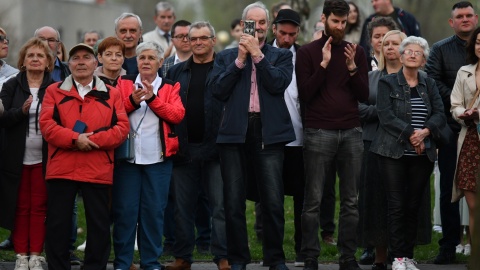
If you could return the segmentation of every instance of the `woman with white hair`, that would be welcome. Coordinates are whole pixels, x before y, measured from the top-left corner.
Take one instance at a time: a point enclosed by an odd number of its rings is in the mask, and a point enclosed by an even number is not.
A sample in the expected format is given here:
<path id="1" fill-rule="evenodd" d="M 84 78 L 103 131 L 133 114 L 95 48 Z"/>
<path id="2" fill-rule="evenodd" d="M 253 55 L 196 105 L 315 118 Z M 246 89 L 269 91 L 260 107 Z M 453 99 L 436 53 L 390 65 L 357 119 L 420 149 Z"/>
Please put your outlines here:
<path id="1" fill-rule="evenodd" d="M 114 269 L 129 269 L 133 258 L 135 237 L 138 223 L 138 238 L 141 263 L 143 269 L 162 269 L 157 259 L 162 255 L 163 219 L 167 201 L 172 170 L 172 156 L 178 151 L 178 139 L 173 126 L 181 122 L 185 113 L 179 94 L 180 84 L 158 77 L 158 71 L 163 62 L 163 50 L 161 46 L 152 42 L 144 42 L 137 46 L 136 51 L 139 74 L 122 76 L 118 82 L 117 87 L 122 93 L 125 108 L 129 117 L 131 133 L 134 141 L 134 158 L 116 161 L 114 175 L 114 183 L 112 191 L 112 209 L 114 226 L 113 237 L 115 255 L 114 264 Z"/>
<path id="2" fill-rule="evenodd" d="M 447 123 L 443 108 L 443 104 L 434 80 L 419 70 L 425 65 L 429 50 L 428 42 L 423 38 L 411 36 L 403 40 L 399 49 L 401 57 L 402 69 L 397 73 L 384 76 L 379 80 L 377 98 L 377 110 L 380 123 L 377 134 L 372 143 L 370 150 L 378 155 L 380 177 L 385 180 L 385 187 L 388 205 L 387 211 L 388 235 L 390 252 L 394 260 L 392 264 L 392 270 L 417 270 L 413 256 L 414 247 L 416 239 L 419 206 L 425 190 L 428 186 L 436 157 L 436 147 L 435 140 L 440 139 L 440 130 Z"/>

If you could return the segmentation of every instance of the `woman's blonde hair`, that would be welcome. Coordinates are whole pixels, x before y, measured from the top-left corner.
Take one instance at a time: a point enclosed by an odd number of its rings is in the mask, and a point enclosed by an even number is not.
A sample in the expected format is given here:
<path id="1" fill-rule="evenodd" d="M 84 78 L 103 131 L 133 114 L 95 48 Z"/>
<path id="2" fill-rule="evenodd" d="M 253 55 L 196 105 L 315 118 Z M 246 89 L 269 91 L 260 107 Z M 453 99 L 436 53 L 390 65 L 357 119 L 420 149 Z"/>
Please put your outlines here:
<path id="1" fill-rule="evenodd" d="M 378 70 L 382 70 L 386 68 L 385 58 L 383 50 L 384 49 L 384 45 L 386 38 L 392 35 L 398 35 L 400 36 L 400 40 L 402 41 L 407 38 L 406 34 L 402 32 L 399 30 L 392 30 L 388 32 L 387 32 L 383 38 L 382 41 L 380 53 L 380 56 L 378 60 Z"/>
<path id="2" fill-rule="evenodd" d="M 17 68 L 22 71 L 25 71 L 25 67 L 23 65 L 26 55 L 28 49 L 32 47 L 38 47 L 42 49 L 45 53 L 48 61 L 47 62 L 47 70 L 51 73 L 54 68 L 54 63 L 56 59 L 56 56 L 54 57 L 51 51 L 46 42 L 42 41 L 41 39 L 33 37 L 24 44 L 20 50 L 18 59 L 17 64 Z"/>

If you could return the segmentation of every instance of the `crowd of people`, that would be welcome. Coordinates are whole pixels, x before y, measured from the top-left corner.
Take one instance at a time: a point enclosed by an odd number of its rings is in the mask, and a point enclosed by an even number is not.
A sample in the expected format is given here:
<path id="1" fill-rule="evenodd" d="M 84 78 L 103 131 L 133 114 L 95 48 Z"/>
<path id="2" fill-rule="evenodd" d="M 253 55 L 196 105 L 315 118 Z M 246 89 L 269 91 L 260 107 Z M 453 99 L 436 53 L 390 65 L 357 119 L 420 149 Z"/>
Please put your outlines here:
<path id="1" fill-rule="evenodd" d="M 262 245 L 263 265 L 272 270 L 288 270 L 283 246 L 285 229 L 284 195 L 293 195 L 295 266 L 308 270 L 317 270 L 322 241 L 338 247 L 340 270 L 360 270 L 359 264 L 372 264 L 372 270 L 386 270 L 389 263 L 393 270 L 418 270 L 413 247 L 431 242 L 430 178 L 437 160 L 440 172 L 439 199 L 442 234 L 434 264 L 454 264 L 459 247 L 467 255 L 467 245 L 463 246 L 459 201 L 462 197 L 468 210 L 468 235 L 473 238 L 476 186 L 480 177 L 480 86 L 480 30 L 473 5 L 466 0 L 453 4 L 449 23 L 455 34 L 429 46 L 412 14 L 393 5 L 391 0 L 371 0 L 375 13 L 363 20 L 355 1 L 326 0 L 311 42 L 300 46 L 297 41 L 302 23 L 301 16 L 286 3 L 278 3 L 270 10 L 261 2 L 250 3 L 231 24 L 232 43 L 225 50 L 214 52 L 217 41 L 214 26 L 206 21 L 177 20 L 174 7 L 170 2 L 159 2 L 155 8 L 155 30 L 144 33 L 140 16 L 124 12 L 115 21 L 115 36 L 102 38 L 96 30 L 85 32 L 83 41 L 66 51 L 58 31 L 50 26 L 40 27 L 20 49 L 16 68 L 0 60 L 0 219 L 0 226 L 11 231 L 11 236 L 0 244 L 0 249 L 13 248 L 17 257 L 14 270 L 41 270 L 46 262 L 49 269 L 70 269 L 70 264 L 83 264 L 84 269 L 105 269 L 113 246 L 115 269 L 135 269 L 134 250 L 139 250 L 141 269 L 191 270 L 194 250 L 211 254 L 219 270 L 245 270 L 251 261 L 245 200 L 255 201 L 255 232 Z M 74 254 L 77 231 L 77 194 L 82 193 L 87 229 L 86 242 L 77 248 L 86 251 L 82 263 Z M 334 240 L 335 190 L 337 175 L 340 198 L 338 237 Z M 0 59 L 8 56 L 9 40 L 6 31 L 0 27 Z M 169 254 L 175 259 L 163 266 L 158 257 Z M 244 29 L 247 21 L 254 24 L 253 35 Z M 361 258 L 354 257 L 358 247 L 364 249 Z"/>

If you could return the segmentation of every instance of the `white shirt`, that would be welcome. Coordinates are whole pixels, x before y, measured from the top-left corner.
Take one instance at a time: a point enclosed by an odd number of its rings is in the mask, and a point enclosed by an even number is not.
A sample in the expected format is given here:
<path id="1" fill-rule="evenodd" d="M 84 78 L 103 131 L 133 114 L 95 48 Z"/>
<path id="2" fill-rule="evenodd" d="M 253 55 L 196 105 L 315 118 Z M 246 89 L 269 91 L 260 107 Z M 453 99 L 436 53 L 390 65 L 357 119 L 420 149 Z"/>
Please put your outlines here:
<path id="1" fill-rule="evenodd" d="M 131 132 L 135 132 L 138 126 L 134 141 L 135 153 L 135 158 L 128 161 L 131 163 L 140 164 L 144 164 L 144 165 L 157 163 L 163 161 L 163 151 L 160 138 L 160 123 L 159 119 L 155 114 L 148 106 L 149 105 L 144 100 L 140 104 L 140 108 L 132 112 L 129 116 Z M 160 86 L 162 82 L 162 78 L 157 75 L 156 79 L 152 83 L 154 95 L 157 95 Z M 135 84 L 139 84 L 143 86 L 139 74 L 135 80 Z M 143 121 L 139 124 L 144 115 Z"/>
<path id="2" fill-rule="evenodd" d="M 293 69 L 292 80 L 291 82 L 285 91 L 284 96 L 285 101 L 290 115 L 294 130 L 296 138 L 296 140 L 289 143 L 287 146 L 303 146 L 303 127 L 301 119 L 300 107 L 300 103 L 298 95 L 298 91 L 295 71 L 296 53 L 295 46 L 291 46 L 289 50 L 291 51 L 293 55 L 292 59 L 293 65 Z M 278 48 L 278 46 L 275 39 L 272 46 Z"/>
<path id="3" fill-rule="evenodd" d="M 37 106 L 39 105 L 39 101 L 38 94 L 39 88 L 30 88 L 30 91 L 33 98 L 29 111 L 29 119 L 28 132 L 26 138 L 25 150 L 24 154 L 23 163 L 25 165 L 31 165 L 38 164 L 42 162 L 42 135 L 39 128 L 38 124 L 37 111 Z M 39 107 L 39 113 L 41 108 Z"/>
<path id="4" fill-rule="evenodd" d="M 93 89 L 93 80 L 88 84 L 84 86 L 78 82 L 74 80 L 75 83 L 77 87 L 78 92 L 81 98 L 84 99 L 85 95 Z"/>
<path id="5" fill-rule="evenodd" d="M 181 61 L 176 53 L 175 54 L 174 61 L 174 65 L 180 63 L 184 61 Z"/>

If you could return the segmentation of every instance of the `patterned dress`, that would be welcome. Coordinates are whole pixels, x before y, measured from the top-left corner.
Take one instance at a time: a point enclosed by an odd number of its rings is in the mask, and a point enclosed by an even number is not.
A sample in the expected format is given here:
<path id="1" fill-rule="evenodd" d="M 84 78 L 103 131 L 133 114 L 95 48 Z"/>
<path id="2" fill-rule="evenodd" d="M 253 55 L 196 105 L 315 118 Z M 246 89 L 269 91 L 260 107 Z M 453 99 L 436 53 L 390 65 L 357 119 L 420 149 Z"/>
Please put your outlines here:
<path id="1" fill-rule="evenodd" d="M 476 192 L 476 187 L 480 177 L 480 172 L 479 168 L 480 162 L 480 142 L 477 131 L 476 125 L 472 122 L 468 127 L 467 131 L 458 160 L 456 183 L 458 188 L 464 190 Z"/>

